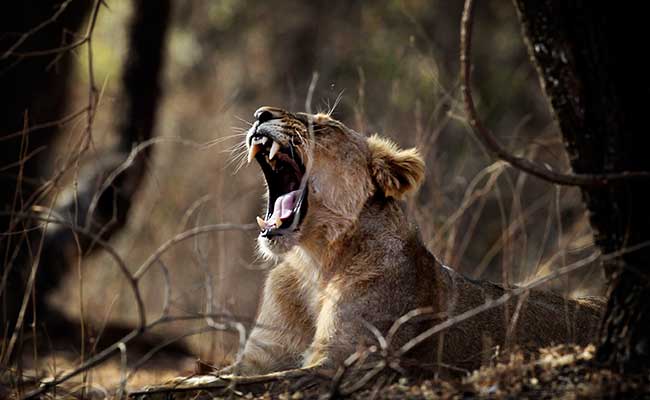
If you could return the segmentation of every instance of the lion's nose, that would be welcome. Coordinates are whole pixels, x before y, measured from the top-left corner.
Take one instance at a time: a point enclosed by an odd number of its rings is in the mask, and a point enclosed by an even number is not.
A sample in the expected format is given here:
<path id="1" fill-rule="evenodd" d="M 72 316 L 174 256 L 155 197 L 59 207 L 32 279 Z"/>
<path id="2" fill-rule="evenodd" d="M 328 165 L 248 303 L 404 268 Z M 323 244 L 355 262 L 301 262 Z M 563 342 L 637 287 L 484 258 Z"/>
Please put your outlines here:
<path id="1" fill-rule="evenodd" d="M 286 113 L 284 110 L 274 107 L 264 106 L 255 111 L 253 115 L 255 119 L 259 121 L 260 124 L 268 121 L 274 119 L 278 119 L 282 117 Z"/>

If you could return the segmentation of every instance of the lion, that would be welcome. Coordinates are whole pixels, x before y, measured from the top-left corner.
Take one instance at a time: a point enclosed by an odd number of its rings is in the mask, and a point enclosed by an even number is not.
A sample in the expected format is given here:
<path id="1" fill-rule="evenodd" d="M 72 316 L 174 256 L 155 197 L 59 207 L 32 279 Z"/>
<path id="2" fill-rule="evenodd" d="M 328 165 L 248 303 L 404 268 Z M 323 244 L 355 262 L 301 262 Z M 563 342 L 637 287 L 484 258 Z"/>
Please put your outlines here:
<path id="1" fill-rule="evenodd" d="M 255 375 L 296 368 L 337 369 L 350 356 L 363 349 L 376 349 L 374 356 L 394 357 L 402 368 L 448 368 L 451 372 L 475 370 L 499 348 L 514 346 L 528 353 L 554 343 L 589 344 L 598 328 L 602 304 L 598 299 L 569 300 L 553 293 L 531 290 L 522 303 L 513 298 L 500 307 L 490 308 L 432 335 L 427 329 L 505 294 L 507 289 L 489 282 L 472 280 L 443 265 L 427 250 L 419 236 L 417 227 L 407 221 L 399 202 L 418 189 L 424 179 L 425 165 L 417 149 L 401 149 L 391 141 L 376 135 L 368 137 L 358 133 L 326 114 L 293 113 L 275 107 L 263 107 L 254 112 L 255 122 L 245 136 L 249 163 L 255 159 L 260 166 L 266 183 L 267 209 L 265 216 L 257 218 L 260 229 L 258 246 L 262 256 L 278 261 L 267 277 L 256 323 L 237 362 L 223 371 L 240 375 Z"/>

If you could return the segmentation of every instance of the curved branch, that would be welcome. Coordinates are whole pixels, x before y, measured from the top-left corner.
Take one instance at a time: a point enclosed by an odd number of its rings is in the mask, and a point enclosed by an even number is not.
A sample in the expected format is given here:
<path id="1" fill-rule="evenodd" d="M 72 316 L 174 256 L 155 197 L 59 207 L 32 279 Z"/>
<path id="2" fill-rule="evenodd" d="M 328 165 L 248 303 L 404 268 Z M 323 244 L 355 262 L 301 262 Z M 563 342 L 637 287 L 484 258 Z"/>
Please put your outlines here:
<path id="1" fill-rule="evenodd" d="M 62 3 L 54 14 L 47 19 L 30 30 L 22 34 L 19 39 L 0 56 L 0 60 L 4 60 L 13 54 L 15 54 L 15 50 L 21 46 L 25 41 L 35 34 L 40 31 L 47 26 L 55 22 L 64 11 L 72 0 L 67 0 Z"/>
<path id="2" fill-rule="evenodd" d="M 244 224 L 222 223 L 220 224 L 202 225 L 178 234 L 161 245 L 138 269 L 133 275 L 136 280 L 139 280 L 147 271 L 167 250 L 176 244 L 191 238 L 195 236 L 211 232 L 234 231 L 232 230 L 243 231 L 254 231 L 258 230 L 257 224 Z"/>
<path id="3" fill-rule="evenodd" d="M 469 124 L 476 135 L 486 148 L 500 159 L 507 162 L 516 168 L 548 182 L 561 185 L 576 186 L 599 186 L 606 185 L 612 181 L 627 179 L 650 179 L 650 172 L 644 171 L 628 171 L 616 173 L 594 174 L 567 174 L 558 172 L 522 157 L 516 156 L 503 147 L 490 130 L 483 125 L 477 114 L 471 88 L 471 48 L 473 13 L 474 0 L 465 0 L 461 23 L 460 64 L 461 90 Z"/>

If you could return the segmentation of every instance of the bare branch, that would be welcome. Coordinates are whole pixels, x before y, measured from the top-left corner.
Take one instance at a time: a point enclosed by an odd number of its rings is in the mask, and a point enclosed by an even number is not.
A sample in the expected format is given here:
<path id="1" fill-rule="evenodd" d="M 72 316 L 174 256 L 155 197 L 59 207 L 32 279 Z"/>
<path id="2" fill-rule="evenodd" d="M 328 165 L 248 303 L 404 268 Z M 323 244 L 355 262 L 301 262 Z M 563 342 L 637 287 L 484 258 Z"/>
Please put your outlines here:
<path id="1" fill-rule="evenodd" d="M 0 58 L 0 60 L 4 60 L 14 54 L 15 50 L 23 44 L 27 39 L 35 34 L 39 31 L 57 20 L 59 16 L 63 13 L 69 4 L 73 0 L 67 0 L 60 4 L 60 5 L 56 12 L 49 18 L 33 28 L 27 32 L 23 33 L 19 39 L 8 49 L 4 52 Z"/>
<path id="2" fill-rule="evenodd" d="M 177 137 L 160 137 L 156 138 L 151 138 L 141 142 L 132 149 L 128 157 L 104 179 L 101 185 L 94 195 L 86 213 L 87 226 L 92 223 L 92 218 L 96 210 L 101 197 L 105 192 L 115 181 L 121 174 L 134 164 L 140 154 L 152 146 L 159 143 L 176 143 L 200 149 L 202 145 L 190 140 Z"/>
<path id="3" fill-rule="evenodd" d="M 466 0 L 462 16 L 461 27 L 460 62 L 461 88 L 469 125 L 480 140 L 493 154 L 518 169 L 548 182 L 562 185 L 577 186 L 601 186 L 613 181 L 629 179 L 650 179 L 650 171 L 628 171 L 615 173 L 595 174 L 567 174 L 558 172 L 522 157 L 516 156 L 503 147 L 490 130 L 483 125 L 477 114 L 471 88 L 471 48 L 473 13 L 474 0 Z"/>
<path id="4" fill-rule="evenodd" d="M 0 142 L 9 140 L 22 135 L 26 133 L 30 133 L 39 130 L 62 125 L 73 120 L 87 112 L 88 112 L 89 108 L 90 107 L 86 106 L 81 109 L 68 115 L 58 119 L 52 121 L 39 124 L 32 125 L 31 127 L 0 136 Z"/>
<path id="5" fill-rule="evenodd" d="M 117 346 L 120 352 L 120 377 L 121 375 L 119 388 L 116 395 L 116 399 L 123 399 L 126 393 L 126 386 L 127 376 L 126 372 L 127 368 L 127 351 L 126 346 L 123 342 L 118 342 Z"/>
<path id="6" fill-rule="evenodd" d="M 13 54 L 19 57 L 19 58 L 43 56 L 57 54 L 57 55 L 74 49 L 81 46 L 89 41 L 89 37 L 84 37 L 72 43 L 55 48 L 49 49 L 31 51 L 22 53 L 23 52 L 14 52 Z"/>
<path id="7" fill-rule="evenodd" d="M 222 224 L 214 224 L 201 226 L 188 230 L 177 235 L 160 246 L 157 251 L 152 254 L 139 268 L 134 275 L 135 280 L 140 279 L 155 262 L 170 248 L 176 244 L 184 241 L 198 235 L 210 232 L 230 231 L 234 230 L 245 231 L 255 231 L 260 230 L 256 224 L 242 224 L 224 223 Z"/>
<path id="8" fill-rule="evenodd" d="M 164 341 L 150 350 L 135 363 L 132 365 L 128 374 L 125 378 L 125 382 L 126 381 L 130 380 L 144 364 L 148 362 L 156 354 L 166 347 L 182 339 L 195 335 L 203 333 L 210 332 L 215 330 L 214 327 L 207 327 L 202 327 L 188 331 Z"/>
<path id="9" fill-rule="evenodd" d="M 137 398 L 140 396 L 148 396 L 158 394 L 168 394 L 202 390 L 211 390 L 226 389 L 234 384 L 238 386 L 268 383 L 286 380 L 295 380 L 304 377 L 311 377 L 316 378 L 319 376 L 315 368 L 311 367 L 294 369 L 271 373 L 263 375 L 249 376 L 235 376 L 231 375 L 221 376 L 202 376 L 194 378 L 190 377 L 181 379 L 174 383 L 169 385 L 156 387 L 140 391 L 135 391 L 130 393 L 131 398 Z"/>
<path id="10" fill-rule="evenodd" d="M 158 260 L 158 265 L 160 266 L 163 273 L 165 288 L 165 292 L 164 296 L 163 305 L 160 318 L 164 318 L 168 316 L 171 305 L 172 292 L 171 287 L 171 280 L 169 270 L 166 265 L 161 261 L 163 260 Z"/>

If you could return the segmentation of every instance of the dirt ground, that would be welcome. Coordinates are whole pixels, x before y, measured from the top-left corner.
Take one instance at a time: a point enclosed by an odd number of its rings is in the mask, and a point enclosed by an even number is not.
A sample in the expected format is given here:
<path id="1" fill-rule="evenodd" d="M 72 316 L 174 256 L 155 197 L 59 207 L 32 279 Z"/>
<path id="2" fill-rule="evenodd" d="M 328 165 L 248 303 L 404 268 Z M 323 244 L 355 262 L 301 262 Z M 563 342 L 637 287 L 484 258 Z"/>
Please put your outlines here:
<path id="1" fill-rule="evenodd" d="M 434 376 L 424 379 L 408 379 L 389 372 L 379 374 L 364 385 L 359 385 L 360 375 L 350 374 L 350 378 L 336 378 L 312 375 L 291 376 L 287 378 L 254 379 L 240 382 L 216 381 L 214 377 L 197 375 L 200 370 L 196 360 L 160 357 L 152 364 L 132 376 L 125 387 L 131 398 L 144 400 L 163 399 L 200 399 L 223 398 L 268 399 L 322 399 L 331 398 L 378 399 L 463 399 L 468 398 L 513 399 L 527 398 L 538 399 L 584 399 L 605 398 L 650 399 L 650 374 L 617 374 L 594 365 L 594 346 L 583 347 L 564 345 L 543 349 L 535 356 L 527 359 L 520 353 L 514 353 L 502 360 L 463 377 L 445 378 Z M 86 374 L 81 375 L 45 395 L 44 398 L 81 398 L 94 399 L 117 398 L 123 372 L 119 356 Z M 60 355 L 51 359 L 49 368 L 22 372 L 25 380 L 20 391 L 16 391 L 8 375 L 3 376 L 0 382 L 0 398 L 16 399 L 36 387 L 31 380 L 35 373 L 45 380 L 54 373 L 61 373 L 73 367 L 77 361 Z M 193 377 L 193 382 L 178 380 L 179 372 L 184 370 L 183 377 Z M 175 379 L 174 384 L 161 384 Z M 203 385 L 198 384 L 200 377 Z M 56 370 L 52 369 L 56 361 Z"/>

